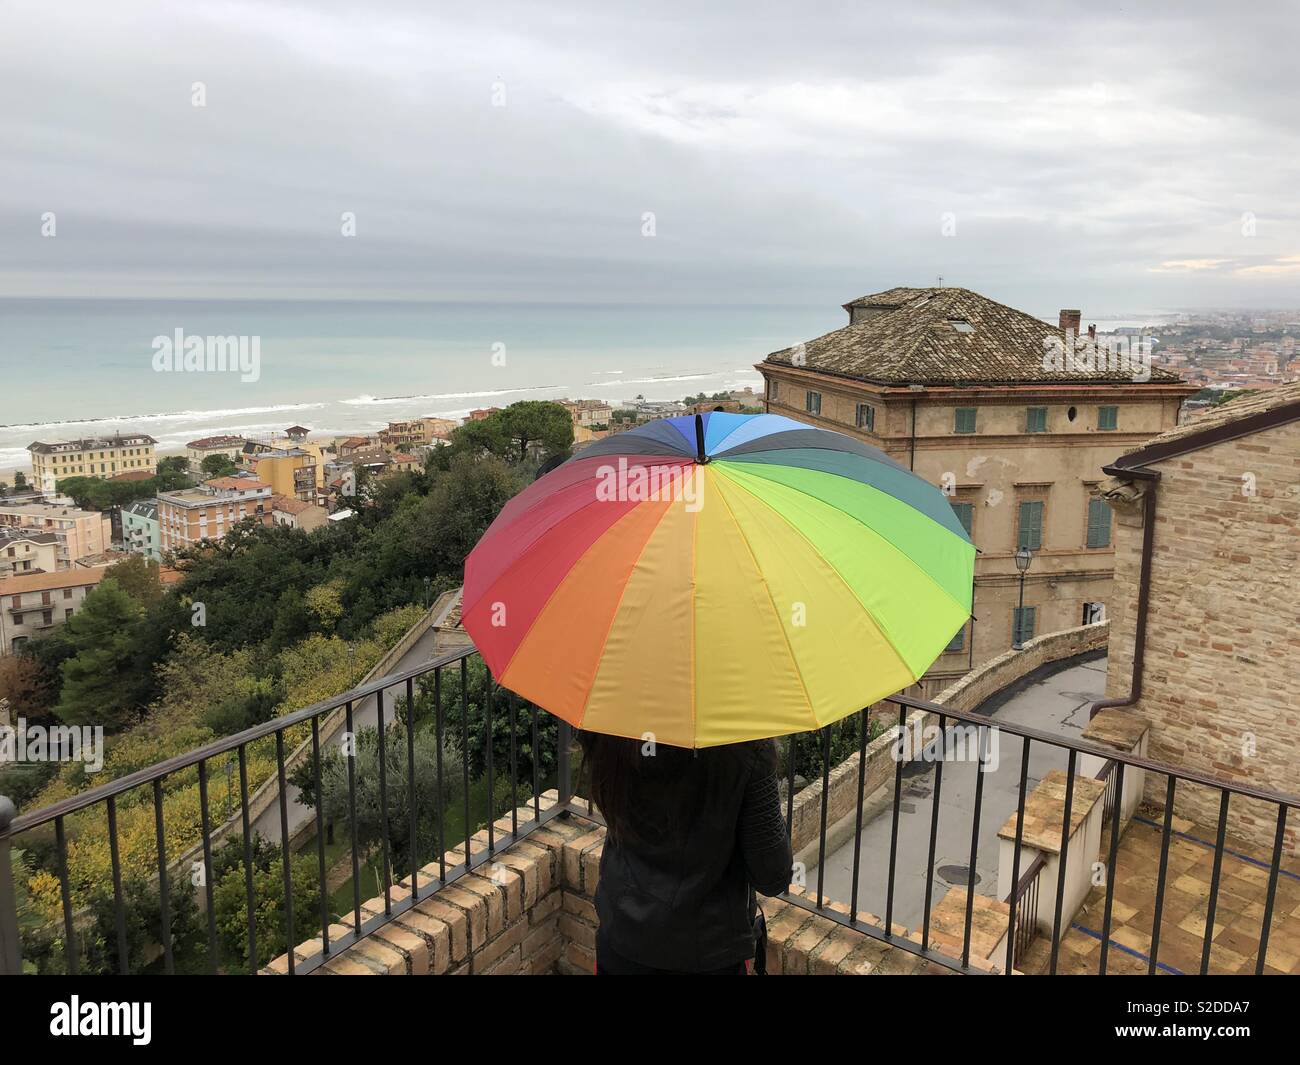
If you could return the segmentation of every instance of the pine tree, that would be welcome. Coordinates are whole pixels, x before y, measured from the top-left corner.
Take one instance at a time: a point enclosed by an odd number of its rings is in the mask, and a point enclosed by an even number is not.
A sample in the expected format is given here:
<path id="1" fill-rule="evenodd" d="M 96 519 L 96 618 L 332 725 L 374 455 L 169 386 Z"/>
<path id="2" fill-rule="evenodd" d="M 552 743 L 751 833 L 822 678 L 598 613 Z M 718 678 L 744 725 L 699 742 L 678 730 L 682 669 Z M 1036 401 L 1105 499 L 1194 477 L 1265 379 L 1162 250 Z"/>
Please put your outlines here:
<path id="1" fill-rule="evenodd" d="M 63 686 L 56 714 L 65 724 L 100 725 L 112 733 L 131 723 L 138 717 L 138 699 L 143 689 L 134 653 L 143 609 L 110 577 L 88 595 L 80 611 L 68 620 L 63 629 L 75 652 L 62 665 Z"/>

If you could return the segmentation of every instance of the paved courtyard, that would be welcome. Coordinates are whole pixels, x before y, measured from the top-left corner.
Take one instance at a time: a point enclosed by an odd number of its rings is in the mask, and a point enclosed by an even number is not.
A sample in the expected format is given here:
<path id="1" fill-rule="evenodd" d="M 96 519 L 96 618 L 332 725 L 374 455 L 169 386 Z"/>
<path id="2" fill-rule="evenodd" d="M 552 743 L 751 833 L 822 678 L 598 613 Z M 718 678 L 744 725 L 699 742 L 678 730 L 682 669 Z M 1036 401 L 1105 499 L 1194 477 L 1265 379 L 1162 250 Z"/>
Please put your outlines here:
<path id="1" fill-rule="evenodd" d="M 1214 858 L 1215 828 L 1174 817 L 1156 969 L 1162 974 L 1196 974 L 1200 969 Z M 1107 972 L 1123 975 L 1148 972 L 1164 815 L 1139 811 L 1120 840 Z M 1271 854 L 1228 837 L 1222 865 L 1209 970 L 1211 974 L 1254 974 L 1266 898 Z M 1300 859 L 1284 860 L 1278 882 L 1265 967 L 1265 974 L 1300 974 Z M 1067 974 L 1086 974 L 1098 972 L 1104 909 L 1104 888 L 1092 891 L 1061 943 L 1057 972 Z M 1021 963 L 1025 972 L 1047 972 L 1051 945 L 1047 937 L 1038 938 Z"/>

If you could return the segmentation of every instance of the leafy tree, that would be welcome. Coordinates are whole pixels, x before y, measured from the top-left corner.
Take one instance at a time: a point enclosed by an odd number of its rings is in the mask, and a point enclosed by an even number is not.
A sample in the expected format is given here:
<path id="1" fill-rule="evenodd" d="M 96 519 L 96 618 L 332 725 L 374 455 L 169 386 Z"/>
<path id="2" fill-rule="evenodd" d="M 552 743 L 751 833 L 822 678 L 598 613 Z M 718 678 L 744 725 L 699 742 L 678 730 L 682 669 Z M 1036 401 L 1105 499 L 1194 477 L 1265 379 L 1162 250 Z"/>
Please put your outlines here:
<path id="1" fill-rule="evenodd" d="M 15 492 L 22 492 L 26 490 L 28 486 L 26 475 L 20 471 L 16 471 L 14 477 L 14 488 Z"/>
<path id="2" fill-rule="evenodd" d="M 105 579 L 86 598 L 80 611 L 62 626 L 72 641 L 73 653 L 61 666 L 63 684 L 56 713 L 65 723 L 101 725 L 110 731 L 118 731 L 138 718 L 139 697 L 146 684 L 135 670 L 136 629 L 145 611 L 110 577 Z"/>
<path id="3" fill-rule="evenodd" d="M 205 456 L 200 465 L 205 480 L 233 475 L 239 468 L 228 454 L 221 453 Z"/>
<path id="4" fill-rule="evenodd" d="M 288 950 L 283 869 L 280 849 L 259 839 L 254 840 L 253 880 L 254 902 L 254 923 L 258 966 L 264 965 Z M 219 865 L 214 856 L 214 909 L 223 962 L 227 968 L 247 969 L 248 961 L 248 919 L 246 873 L 243 864 L 242 841 L 230 841 L 240 849 L 227 845 L 227 859 Z M 296 941 L 310 937 L 303 930 L 318 927 L 320 918 L 320 890 L 316 857 L 312 852 L 290 859 L 290 873 Z"/>
<path id="5" fill-rule="evenodd" d="M 110 568 L 110 575 L 119 587 L 140 605 L 147 608 L 156 605 L 163 596 L 159 564 L 139 554 L 133 554 Z"/>
<path id="6" fill-rule="evenodd" d="M 408 771 L 408 740 L 405 726 L 397 721 L 385 728 L 385 780 L 386 806 L 379 797 L 379 733 L 374 727 L 357 730 L 354 765 L 356 808 L 354 837 L 359 849 L 369 854 L 378 849 L 387 830 L 393 874 L 399 879 L 409 873 L 414 863 L 421 863 L 441 852 L 436 813 L 440 794 L 444 811 L 463 791 L 463 765 L 459 749 L 449 737 L 444 736 L 441 780 L 438 775 L 436 737 L 431 729 L 417 726 L 414 741 L 415 771 L 413 788 Z M 351 808 L 347 759 L 336 745 L 321 755 L 322 817 L 340 825 L 350 824 Z M 314 762 L 309 758 L 294 776 L 300 790 L 300 802 L 314 808 Z M 411 850 L 409 810 L 418 811 L 414 862 Z"/>
<path id="7" fill-rule="evenodd" d="M 42 718 L 49 714 L 57 691 L 57 679 L 39 660 L 28 654 L 22 653 L 0 657 L 0 699 L 7 700 L 11 716 L 32 719 Z"/>

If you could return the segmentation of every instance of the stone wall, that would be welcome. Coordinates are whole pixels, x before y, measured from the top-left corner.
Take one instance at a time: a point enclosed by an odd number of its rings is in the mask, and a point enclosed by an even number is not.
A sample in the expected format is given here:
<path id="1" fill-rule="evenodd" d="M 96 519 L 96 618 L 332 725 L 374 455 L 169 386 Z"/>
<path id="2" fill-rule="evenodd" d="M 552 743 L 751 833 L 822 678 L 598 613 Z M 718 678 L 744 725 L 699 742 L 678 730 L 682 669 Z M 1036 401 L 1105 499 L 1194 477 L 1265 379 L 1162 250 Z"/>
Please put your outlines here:
<path id="1" fill-rule="evenodd" d="M 1135 710 L 1150 723 L 1150 757 L 1233 781 L 1300 795 L 1300 760 L 1294 756 L 1300 709 L 1295 693 L 1294 664 L 1300 638 L 1300 423 L 1292 423 L 1153 464 L 1163 477 L 1156 487 L 1156 518 L 1143 695 Z M 1116 580 L 1111 612 L 1113 626 L 1107 696 L 1122 697 L 1130 691 L 1143 518 L 1140 497 L 1117 509 Z M 1270 855 L 1276 827 L 1276 806 L 1235 798 L 1230 803 L 1228 831 Z M 1178 813 L 1211 828 L 1218 822 L 1218 792 L 1180 783 L 1175 804 Z M 1148 774 L 1147 798 L 1163 802 L 1165 778 Z M 1290 853 L 1296 854 L 1300 826 L 1292 824 L 1286 837 Z"/>

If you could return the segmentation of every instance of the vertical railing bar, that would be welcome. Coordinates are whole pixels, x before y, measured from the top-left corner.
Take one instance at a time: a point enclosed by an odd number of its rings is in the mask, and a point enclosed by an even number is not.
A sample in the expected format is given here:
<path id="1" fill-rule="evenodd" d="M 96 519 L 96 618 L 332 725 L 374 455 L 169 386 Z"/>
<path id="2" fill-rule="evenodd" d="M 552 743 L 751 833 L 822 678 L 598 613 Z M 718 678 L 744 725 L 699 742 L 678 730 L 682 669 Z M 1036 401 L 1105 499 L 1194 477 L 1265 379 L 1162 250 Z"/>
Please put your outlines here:
<path id="1" fill-rule="evenodd" d="M 328 956 L 330 952 L 329 931 L 329 901 L 325 852 L 325 839 L 322 792 L 322 771 L 319 735 L 319 716 L 313 716 L 312 725 L 314 803 L 315 807 L 318 865 L 318 879 L 320 887 L 320 905 L 322 954 Z"/>
<path id="2" fill-rule="evenodd" d="M 818 855 L 817 908 L 822 908 L 824 901 L 824 878 L 827 855 L 826 847 L 827 837 L 829 798 L 829 779 L 831 752 L 831 726 L 827 725 L 822 728 L 822 761 L 821 802 Z"/>
<path id="3" fill-rule="evenodd" d="M 495 789 L 494 766 L 493 697 L 494 681 L 490 672 L 485 670 L 485 699 L 484 703 L 485 717 L 487 800 L 488 805 L 487 816 L 487 847 L 489 856 L 495 855 Z"/>
<path id="4" fill-rule="evenodd" d="M 1287 807 L 1279 802 L 1276 833 L 1265 906 L 1262 922 L 1256 967 L 1256 975 L 1263 975 L 1268 946 L 1271 923 L 1284 846 L 1287 812 Z"/>
<path id="5" fill-rule="evenodd" d="M 346 758 L 349 792 L 349 831 L 350 835 L 354 914 L 354 934 L 359 937 L 361 933 L 360 869 L 357 836 L 357 821 L 355 771 L 357 743 L 353 719 L 353 704 L 350 699 L 345 705 L 345 726 L 347 734 L 345 738 L 344 753 Z"/>
<path id="6" fill-rule="evenodd" d="M 207 922 L 209 954 L 208 959 L 209 973 L 216 974 L 219 969 L 218 943 L 217 941 L 211 844 L 207 765 L 207 760 L 199 760 L 198 767 L 203 863 L 203 881 Z"/>
<path id="7" fill-rule="evenodd" d="M 510 714 L 509 718 L 510 738 L 511 814 L 512 835 L 518 836 L 518 791 L 517 768 L 517 744 L 516 740 L 517 724 L 517 700 L 512 695 L 509 700 Z"/>
<path id="8" fill-rule="evenodd" d="M 939 747 L 936 758 L 935 785 L 932 801 L 931 821 L 928 850 L 922 931 L 922 950 L 929 950 L 929 945 L 937 835 L 937 828 L 939 820 L 943 771 L 946 759 L 946 715 L 940 713 L 938 725 L 938 741 Z"/>
<path id="9" fill-rule="evenodd" d="M 275 732 L 279 799 L 285 921 L 287 970 L 289 975 L 295 975 L 295 950 L 296 946 L 294 928 L 293 895 L 291 857 L 287 809 L 287 790 L 284 751 L 284 730 L 280 729 Z"/>
<path id="10" fill-rule="evenodd" d="M 972 824 L 970 856 L 968 867 L 968 876 L 966 906 L 963 940 L 962 962 L 963 968 L 969 964 L 972 932 L 975 881 L 978 856 L 978 843 L 982 806 L 982 796 L 985 772 L 985 744 L 991 741 L 991 730 L 983 726 L 977 726 L 977 749 L 976 786 Z"/>
<path id="11" fill-rule="evenodd" d="M 391 889 L 391 870 L 389 824 L 389 808 L 387 792 L 387 759 L 386 726 L 384 716 L 384 689 L 380 688 L 376 693 L 379 784 L 379 800 L 384 906 L 385 914 L 390 917 L 392 910 Z"/>
<path id="12" fill-rule="evenodd" d="M 797 735 L 792 733 L 788 739 L 788 749 L 787 753 L 788 769 L 786 812 L 786 818 L 787 838 L 788 842 L 792 842 L 793 836 L 793 810 L 796 772 L 795 763 Z"/>
<path id="13" fill-rule="evenodd" d="M 125 922 L 125 908 L 123 899 L 115 797 L 111 795 L 106 799 L 106 806 L 114 898 L 114 913 L 119 960 L 119 975 L 129 975 L 128 947 Z"/>
<path id="14" fill-rule="evenodd" d="M 169 975 L 174 974 L 174 963 L 171 932 L 170 901 L 170 893 L 165 844 L 165 836 L 162 806 L 162 776 L 153 781 L 156 847 L 159 876 L 160 932 L 163 944 L 165 972 Z"/>
<path id="15" fill-rule="evenodd" d="M 1106 874 L 1106 889 L 1103 916 L 1102 937 L 1099 964 L 1099 975 L 1107 975 L 1107 966 L 1112 919 L 1114 890 L 1116 875 L 1119 839 L 1122 827 L 1123 786 L 1125 773 L 1125 764 L 1116 761 L 1111 771 L 1114 781 L 1114 795 L 1110 824 L 1111 836 Z"/>
<path id="16" fill-rule="evenodd" d="M 437 833 L 437 847 L 440 883 L 445 884 L 446 881 L 444 787 L 445 782 L 443 760 L 443 717 L 441 697 L 441 665 L 434 670 L 434 680 L 436 767 L 437 783 L 436 793 Z"/>
<path id="17" fill-rule="evenodd" d="M 256 916 L 251 826 L 248 799 L 248 786 L 246 746 L 241 744 L 238 750 L 238 760 L 240 780 L 242 831 L 243 838 L 245 875 L 248 957 L 250 975 L 257 975 L 258 965 L 256 942 Z"/>
<path id="18" fill-rule="evenodd" d="M 533 704 L 531 710 L 531 751 L 534 816 L 535 821 L 539 823 L 541 814 L 540 803 L 539 760 L 539 716 L 541 712 L 540 708 Z"/>
<path id="19" fill-rule="evenodd" d="M 1068 754 L 1066 790 L 1064 801 L 1063 821 L 1056 890 L 1053 929 L 1049 969 L 1050 976 L 1056 974 L 1061 934 L 1061 927 L 1065 882 L 1067 877 L 1069 840 L 1072 817 L 1073 793 L 1074 789 L 1077 755 L 1077 751 L 1071 747 Z"/>
<path id="20" fill-rule="evenodd" d="M 406 698 L 408 723 L 407 736 L 407 785 L 406 790 L 409 818 L 409 846 L 411 889 L 411 899 L 418 899 L 418 876 L 419 866 L 417 816 L 415 793 L 416 780 L 415 763 L 415 711 L 414 678 L 408 678 L 406 682 Z"/>
<path id="21" fill-rule="evenodd" d="M 467 658 L 461 658 L 460 665 L 462 716 L 462 753 L 464 767 L 463 780 L 465 827 L 465 868 L 467 872 L 471 867 L 471 838 L 473 827 L 471 812 L 470 789 L 469 734 L 468 669 Z"/>
<path id="22" fill-rule="evenodd" d="M 896 757 L 889 865 L 888 869 L 887 900 L 885 920 L 885 937 L 891 937 L 893 933 L 893 924 L 892 920 L 894 905 L 898 836 L 902 783 L 902 764 L 901 752 L 906 726 L 906 708 L 904 704 L 899 704 L 898 741 L 895 746 L 896 752 L 900 752 Z"/>
<path id="23" fill-rule="evenodd" d="M 1007 937 L 1006 975 L 1011 975 L 1015 968 L 1016 954 L 1019 948 L 1019 935 L 1016 922 L 1019 897 L 1019 886 L 1024 819 L 1031 741 L 1029 737 L 1024 737 L 1022 747 L 1022 762 L 1018 787 L 1018 796 L 1015 837 L 1013 851 Z"/>
<path id="24" fill-rule="evenodd" d="M 76 975 L 79 969 L 67 861 L 66 835 L 64 819 L 61 815 L 55 819 L 55 826 L 60 889 L 64 922 L 64 950 L 68 975 Z"/>
<path id="25" fill-rule="evenodd" d="M 1171 840 L 1176 784 L 1176 778 L 1170 774 L 1167 779 L 1167 786 L 1161 851 L 1155 900 L 1148 971 L 1148 975 L 1155 975 L 1160 941 L 1169 849 Z"/>
<path id="26" fill-rule="evenodd" d="M 1217 909 L 1217 901 L 1225 842 L 1230 792 L 1224 787 L 1221 791 L 1221 801 L 1214 860 L 1207 911 L 1200 974 L 1207 976 L 1212 949 L 1214 921 Z"/>
<path id="27" fill-rule="evenodd" d="M 862 825 L 864 810 L 865 793 L 866 753 L 869 731 L 869 706 L 860 712 L 860 731 L 857 798 L 856 805 L 854 847 L 850 911 L 850 923 L 854 925 L 857 921 L 860 872 Z"/>

